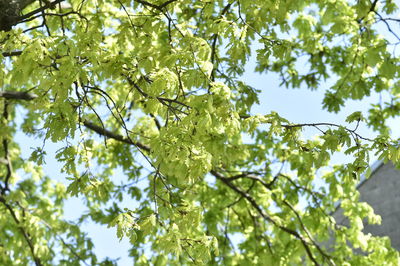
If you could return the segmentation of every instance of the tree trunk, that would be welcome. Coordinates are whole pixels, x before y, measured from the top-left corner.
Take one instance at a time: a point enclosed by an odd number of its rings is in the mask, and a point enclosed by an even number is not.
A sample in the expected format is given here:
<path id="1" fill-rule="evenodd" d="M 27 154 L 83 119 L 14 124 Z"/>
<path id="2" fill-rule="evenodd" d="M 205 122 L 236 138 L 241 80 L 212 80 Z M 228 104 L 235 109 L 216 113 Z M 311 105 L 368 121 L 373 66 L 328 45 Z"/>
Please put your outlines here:
<path id="1" fill-rule="evenodd" d="M 16 23 L 21 12 L 26 6 L 34 2 L 36 0 L 0 0 L 0 30 L 7 31 L 11 30 L 12 26 Z"/>

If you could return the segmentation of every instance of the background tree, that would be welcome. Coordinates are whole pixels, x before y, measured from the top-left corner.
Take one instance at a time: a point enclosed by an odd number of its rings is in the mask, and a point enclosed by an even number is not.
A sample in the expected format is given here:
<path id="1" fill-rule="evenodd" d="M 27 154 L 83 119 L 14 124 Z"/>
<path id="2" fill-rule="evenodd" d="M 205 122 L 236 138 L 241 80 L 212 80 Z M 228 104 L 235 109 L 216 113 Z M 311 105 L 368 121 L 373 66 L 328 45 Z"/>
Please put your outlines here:
<path id="1" fill-rule="evenodd" d="M 0 173 L 0 265 L 97 264 L 114 264 L 112 260 L 98 261 L 92 250 L 93 243 L 78 227 L 88 218 L 105 226 L 117 227 L 117 236 L 130 238 L 133 247 L 129 252 L 137 265 L 191 264 L 284 265 L 290 264 L 365 265 L 398 265 L 399 253 L 391 248 L 389 239 L 362 234 L 363 219 L 376 224 L 380 219 L 367 204 L 358 202 L 359 194 L 355 188 L 362 173 L 368 174 L 370 152 L 399 164 L 399 141 L 391 139 L 386 119 L 399 116 L 399 61 L 395 49 L 400 40 L 392 26 L 399 21 L 392 17 L 397 8 L 393 1 L 345 0 L 292 1 L 244 0 L 229 1 L 185 0 L 94 0 L 18 1 L 1 1 L 0 63 L 1 150 Z M 355 126 L 319 122 L 304 124 L 294 124 L 275 113 L 252 115 L 252 108 L 258 101 L 258 90 L 245 84 L 241 77 L 251 52 L 257 52 L 256 72 L 279 72 L 283 86 L 296 88 L 304 85 L 311 89 L 323 89 L 326 79 L 333 85 L 326 89 L 322 108 L 337 113 L 349 99 L 365 99 L 374 91 L 390 94 L 390 102 L 372 105 L 367 113 L 357 112 L 349 115 L 347 121 Z M 47 141 L 63 143 L 56 156 L 68 181 L 68 187 L 43 174 L 44 161 Z M 83 196 L 88 209 L 75 224 L 63 220 L 63 203 L 68 196 Z M 23 160 L 15 136 L 17 130 L 44 141 L 42 146 L 32 152 L 29 160 Z M 350 223 L 349 228 L 338 225 L 330 215 L 339 200 Z M 351 163 L 332 166 L 329 158 L 341 149 L 354 158 Z M 367 138 L 357 132 L 359 123 L 365 123 L 376 131 L 375 137 Z M 397 41 L 392 43 L 377 32 L 376 24 L 383 24 Z M 302 128 L 316 128 L 319 138 L 307 139 L 301 136 Z M 327 186 L 316 186 L 314 181 L 320 168 L 326 173 L 317 175 Z M 118 184 L 115 179 L 115 171 L 123 172 L 124 183 Z M 123 208 L 122 203 L 135 202 L 137 207 Z M 22 119 L 17 119 L 16 106 L 22 107 Z M 254 43 L 260 43 L 262 48 L 254 51 Z"/>

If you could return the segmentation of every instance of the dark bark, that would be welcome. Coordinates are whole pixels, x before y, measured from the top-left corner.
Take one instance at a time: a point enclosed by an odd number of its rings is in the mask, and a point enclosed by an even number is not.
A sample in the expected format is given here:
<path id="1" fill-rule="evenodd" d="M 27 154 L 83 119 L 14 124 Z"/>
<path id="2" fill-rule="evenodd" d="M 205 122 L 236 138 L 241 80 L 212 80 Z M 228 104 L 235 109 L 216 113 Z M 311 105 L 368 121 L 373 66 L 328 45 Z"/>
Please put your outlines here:
<path id="1" fill-rule="evenodd" d="M 28 5 L 34 2 L 36 0 L 0 0 L 0 30 L 7 31 L 11 30 L 12 26 L 16 24 L 20 15 L 22 10 Z"/>
<path id="2" fill-rule="evenodd" d="M 0 91 L 0 98 L 10 99 L 23 100 L 32 100 L 38 97 L 36 94 L 27 92 L 15 91 Z"/>

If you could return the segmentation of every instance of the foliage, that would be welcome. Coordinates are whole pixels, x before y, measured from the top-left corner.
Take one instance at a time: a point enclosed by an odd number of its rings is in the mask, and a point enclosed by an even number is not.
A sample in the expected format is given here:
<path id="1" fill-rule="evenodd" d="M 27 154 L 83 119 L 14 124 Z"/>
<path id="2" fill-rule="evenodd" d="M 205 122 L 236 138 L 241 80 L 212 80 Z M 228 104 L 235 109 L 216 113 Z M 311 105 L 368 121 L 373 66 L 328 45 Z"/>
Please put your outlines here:
<path id="1" fill-rule="evenodd" d="M 388 28 L 393 38 L 400 40 L 390 26 L 398 21 L 392 17 L 397 8 L 393 1 L 295 0 L 278 1 L 266 0 L 92 0 L 59 0 L 53 1 L 32 1 L 17 18 L 3 20 L 15 26 L 3 25 L 0 34 L 0 87 L 1 127 L 0 196 L 0 265 L 46 265 L 115 264 L 112 260 L 97 261 L 91 240 L 79 228 L 87 219 L 117 229 L 118 238 L 128 238 L 133 246 L 129 252 L 137 265 L 179 265 L 183 264 L 270 265 L 320 264 L 335 265 L 399 265 L 399 253 L 392 248 L 387 238 L 374 237 L 363 233 L 363 218 L 378 224 L 379 218 L 368 205 L 360 202 L 356 186 L 361 175 L 369 170 L 369 154 L 374 153 L 381 159 L 400 163 L 399 141 L 391 139 L 387 119 L 400 115 L 399 86 L 399 60 L 392 48 L 396 46 L 376 31 L 378 23 Z M 326 79 L 333 85 L 326 90 L 322 108 L 337 113 L 349 99 L 363 100 L 374 92 L 387 92 L 391 102 L 372 105 L 367 113 L 358 112 L 348 115 L 348 125 L 322 123 L 294 124 L 275 113 L 252 115 L 252 107 L 258 103 L 258 90 L 247 85 L 241 78 L 252 51 L 257 53 L 256 71 L 263 73 L 275 72 L 280 75 L 283 86 L 294 88 L 324 89 Z M 66 186 L 45 175 L 46 141 L 63 144 L 56 156 L 66 177 Z M 88 210 L 77 222 L 63 220 L 63 203 L 70 196 L 83 197 Z M 16 137 L 17 131 L 42 140 L 44 145 L 35 149 L 28 160 L 23 159 Z M 339 201 L 350 222 L 350 227 L 339 226 L 331 215 Z M 332 165 L 329 159 L 341 150 L 354 158 L 350 164 Z M 358 123 L 365 123 L 377 133 L 372 139 L 357 134 Z M 301 136 L 302 128 L 317 128 L 318 138 L 306 139 Z M 328 186 L 316 187 L 315 178 L 320 178 Z M 123 184 L 117 183 L 115 172 L 123 176 Z M 317 176 L 319 169 L 326 170 Z"/>

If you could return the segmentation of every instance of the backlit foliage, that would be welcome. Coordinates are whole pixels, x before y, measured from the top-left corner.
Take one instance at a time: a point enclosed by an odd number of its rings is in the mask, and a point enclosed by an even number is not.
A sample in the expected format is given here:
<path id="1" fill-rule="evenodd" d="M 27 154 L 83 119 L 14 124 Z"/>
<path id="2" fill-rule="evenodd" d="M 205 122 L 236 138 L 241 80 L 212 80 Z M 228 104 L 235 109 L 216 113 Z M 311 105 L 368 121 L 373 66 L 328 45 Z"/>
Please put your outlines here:
<path id="1" fill-rule="evenodd" d="M 90 0 L 37 1 L 25 6 L 19 17 L 5 20 L 15 26 L 0 25 L 0 113 L 0 265 L 112 265 L 114 260 L 97 260 L 90 238 L 80 230 L 80 224 L 88 220 L 116 229 L 118 238 L 128 238 L 132 246 L 128 253 L 137 265 L 184 265 L 188 264 L 229 265 L 399 265 L 399 253 L 391 247 L 389 239 L 376 237 L 362 233 L 364 217 L 371 223 L 379 223 L 380 219 L 367 204 L 358 202 L 359 196 L 356 187 L 361 175 L 369 173 L 369 153 L 398 164 L 400 159 L 399 141 L 391 138 L 387 120 L 400 115 L 399 86 L 399 61 L 395 49 L 400 40 L 396 32 L 395 3 L 391 1 L 299 0 Z M 259 101 L 259 89 L 248 86 L 243 79 L 244 66 L 256 52 L 255 71 L 262 73 L 278 72 L 283 87 L 326 91 L 321 108 L 338 113 L 348 100 L 363 100 L 375 91 L 390 94 L 391 101 L 370 106 L 369 111 L 350 114 L 345 125 L 312 121 L 308 124 L 294 124 L 274 112 L 256 115 L 251 110 Z M 55 154 L 66 182 L 60 183 L 45 175 L 47 142 L 55 142 L 62 146 Z M 63 202 L 70 196 L 82 197 L 88 209 L 75 224 L 63 219 Z M 43 141 L 44 145 L 22 157 L 19 143 L 15 136 L 18 132 Z M 350 227 L 339 226 L 331 215 L 339 201 L 349 221 Z M 340 152 L 350 155 L 353 159 L 349 164 L 331 165 L 331 156 Z M 374 129 L 375 135 L 366 137 L 356 131 L 360 122 Z M 314 128 L 319 137 L 306 139 L 299 136 L 304 128 Z M 0 1 L 0 5 L 10 8 L 19 1 Z M 321 179 L 327 186 L 316 186 L 315 179 Z M 387 29 L 387 35 L 380 34 L 378 27 Z"/>

